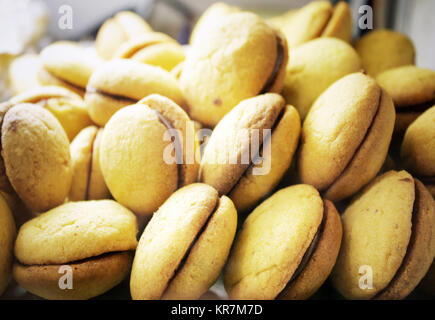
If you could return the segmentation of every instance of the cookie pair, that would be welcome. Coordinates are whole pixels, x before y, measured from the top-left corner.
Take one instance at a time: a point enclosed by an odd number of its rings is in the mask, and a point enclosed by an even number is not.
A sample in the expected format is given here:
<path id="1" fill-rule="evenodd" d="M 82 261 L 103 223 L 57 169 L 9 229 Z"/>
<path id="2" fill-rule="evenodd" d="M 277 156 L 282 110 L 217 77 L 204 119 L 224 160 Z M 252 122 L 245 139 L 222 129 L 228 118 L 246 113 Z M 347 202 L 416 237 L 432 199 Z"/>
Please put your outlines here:
<path id="1" fill-rule="evenodd" d="M 343 244 L 331 278 L 333 286 L 345 297 L 349 299 L 403 299 L 415 288 L 428 271 L 432 263 L 435 253 L 435 239 L 434 235 L 435 221 L 435 205 L 434 200 L 428 191 L 420 181 L 414 178 L 406 171 L 389 171 L 373 181 L 355 198 L 343 214 Z"/>

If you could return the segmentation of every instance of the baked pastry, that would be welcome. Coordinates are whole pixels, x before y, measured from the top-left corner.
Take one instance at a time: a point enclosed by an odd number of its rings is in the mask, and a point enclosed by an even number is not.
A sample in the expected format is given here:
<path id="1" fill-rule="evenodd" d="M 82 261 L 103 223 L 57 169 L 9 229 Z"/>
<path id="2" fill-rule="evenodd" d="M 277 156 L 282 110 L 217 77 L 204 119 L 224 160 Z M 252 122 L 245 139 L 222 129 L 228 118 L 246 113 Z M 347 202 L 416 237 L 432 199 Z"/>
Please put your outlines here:
<path id="1" fill-rule="evenodd" d="M 111 199 L 97 201 L 69 202 L 42 214 L 24 224 L 19 230 L 15 245 L 15 256 L 17 260 L 13 267 L 13 274 L 16 281 L 25 289 L 34 294 L 47 299 L 89 299 L 105 292 L 120 283 L 129 273 L 133 256 L 132 250 L 136 248 L 137 221 L 133 213 Z M 60 284 L 69 285 L 68 280 L 64 280 L 61 276 L 66 276 L 69 268 L 71 273 L 71 287 L 64 287 Z"/>
<path id="2" fill-rule="evenodd" d="M 21 103 L 31 103 L 40 105 L 52 113 L 60 123 L 64 129 L 70 141 L 84 128 L 92 124 L 86 107 L 81 97 L 75 93 L 65 88 L 57 86 L 45 86 L 26 91 L 11 98 L 7 103 L 13 105 Z"/>
<path id="3" fill-rule="evenodd" d="M 322 200 L 317 190 L 308 185 L 294 185 L 278 191 L 258 206 L 246 219 L 237 237 L 225 270 L 224 279 L 225 287 L 231 299 L 305 299 L 314 294 L 327 278 L 335 263 L 340 248 L 342 233 L 340 217 L 333 204 L 327 200 Z"/>
<path id="4" fill-rule="evenodd" d="M 396 109 L 396 116 L 395 133 L 401 137 L 404 133 L 409 125 L 426 110 L 435 104 L 435 71 L 429 69 L 419 68 L 412 65 L 408 65 L 387 70 L 379 74 L 376 78 L 377 82 L 391 95 Z"/>
<path id="5" fill-rule="evenodd" d="M 198 164 L 193 158 L 195 151 L 192 139 L 192 145 L 184 148 L 184 143 L 189 135 L 193 140 L 194 134 L 194 126 L 185 111 L 174 102 L 165 97 L 157 95 L 150 95 L 137 103 L 119 110 L 109 121 L 106 125 L 103 134 L 100 149 L 100 163 L 105 181 L 111 193 L 116 200 L 139 215 L 150 215 L 178 188 L 196 181 Z"/>
<path id="6" fill-rule="evenodd" d="M 196 40 L 196 39 L 204 37 L 208 32 L 209 28 L 210 28 L 221 23 L 221 18 L 229 14 L 234 13 L 241 12 L 240 8 L 235 6 L 231 6 L 225 3 L 221 2 L 215 2 L 206 9 L 199 18 L 191 32 L 189 44 L 193 44 Z"/>
<path id="7" fill-rule="evenodd" d="M 298 159 L 298 171 L 303 183 L 311 184 L 320 191 L 324 192 L 325 197 L 333 201 L 339 201 L 354 194 L 363 186 L 376 176 L 385 161 L 393 130 L 395 118 L 394 106 L 390 96 L 372 78 L 361 73 L 353 73 L 342 78 L 333 84 L 315 101 L 304 122 L 302 130 L 300 151 Z"/>
<path id="8" fill-rule="evenodd" d="M 23 201 L 31 210 L 38 212 L 47 210 L 63 203 L 69 191 L 72 177 L 71 162 L 68 137 L 58 120 L 47 110 L 37 105 L 25 103 L 11 106 L 6 106 L 0 110 L 1 141 L 0 184 L 0 188 L 4 191 L 14 190 Z"/>
<path id="9" fill-rule="evenodd" d="M 432 296 L 435 296 L 435 263 L 433 262 L 427 273 L 421 282 L 419 286 L 419 289 L 424 292 Z"/>
<path id="10" fill-rule="evenodd" d="M 435 105 L 428 109 L 409 126 L 404 137 L 401 149 L 401 157 L 404 166 L 424 183 L 435 199 Z"/>
<path id="11" fill-rule="evenodd" d="M 336 38 L 319 38 L 307 42 L 299 46 L 291 51 L 291 58 L 287 66 L 283 91 L 283 95 L 287 103 L 295 106 L 299 113 L 302 119 L 304 119 L 314 101 L 325 90 L 333 83 L 348 74 L 361 71 L 361 61 L 357 53 L 348 43 Z"/>
<path id="12" fill-rule="evenodd" d="M 217 279 L 226 261 L 236 231 L 237 219 L 237 212 L 231 200 L 225 196 L 220 197 L 215 189 L 207 185 L 195 183 L 184 187 L 172 194 L 153 216 L 142 235 L 135 254 L 130 281 L 131 298 L 138 300 L 163 299 L 197 299 L 208 290 Z"/>
<path id="13" fill-rule="evenodd" d="M 105 183 L 100 164 L 100 148 L 103 131 L 103 128 L 98 128 L 95 126 L 90 126 L 83 129 L 72 142 L 70 146 L 72 165 L 72 180 L 70 192 L 68 197 L 70 201 L 97 200 L 102 199 L 106 199 L 110 197 L 110 193 Z"/>
<path id="14" fill-rule="evenodd" d="M 191 118 L 200 122 L 207 127 L 214 127 L 222 117 L 240 102 L 245 99 L 269 92 L 280 92 L 283 84 L 288 57 L 286 41 L 280 33 L 272 28 L 258 16 L 252 13 L 240 12 L 222 16 L 219 24 L 212 24 L 207 29 L 207 33 L 199 33 L 195 41 L 188 50 L 179 79 L 180 86 L 185 96 Z"/>
<path id="15" fill-rule="evenodd" d="M 377 29 L 366 34 L 357 41 L 355 45 L 355 48 L 362 60 L 363 67 L 367 74 L 375 77 L 382 72 L 396 67 L 414 64 L 415 58 L 415 50 L 412 41 L 407 36 L 396 31 L 383 29 Z"/>
<path id="16" fill-rule="evenodd" d="M 125 42 L 133 38 L 152 31 L 152 29 L 146 21 L 140 16 L 130 11 L 122 11 L 105 21 L 98 31 L 95 42 L 95 46 L 99 56 L 107 60 L 112 58 L 116 50 Z"/>
<path id="17" fill-rule="evenodd" d="M 101 62 L 97 55 L 92 53 L 91 49 L 87 49 L 74 42 L 68 41 L 59 41 L 49 45 L 42 50 L 40 55 L 43 66 L 38 74 L 38 80 L 43 85 L 55 85 L 64 87 L 78 94 L 83 97 L 87 83 L 93 71 Z"/>
<path id="18" fill-rule="evenodd" d="M 113 114 L 121 108 L 135 103 L 141 99 L 151 94 L 156 93 L 168 97 L 180 106 L 185 108 L 185 100 L 175 78 L 168 72 L 162 68 L 141 63 L 137 61 L 125 59 L 114 59 L 103 64 L 95 70 L 90 79 L 86 90 L 85 101 L 91 118 L 97 125 L 104 126 Z"/>
<path id="19" fill-rule="evenodd" d="M 276 186 L 290 165 L 299 140 L 300 128 L 300 118 L 295 108 L 286 104 L 283 98 L 279 94 L 269 93 L 242 101 L 223 118 L 215 128 L 206 145 L 200 166 L 199 180 L 216 188 L 220 195 L 228 195 L 233 201 L 238 211 L 244 211 L 253 207 Z"/>
<path id="20" fill-rule="evenodd" d="M 331 277 L 333 286 L 347 299 L 403 299 L 417 286 L 428 270 L 435 255 L 435 205 L 434 200 L 422 183 L 405 171 L 389 171 L 373 181 L 356 197 L 345 211 L 342 217 L 343 223 L 343 242 L 341 250 Z"/>
<path id="21" fill-rule="evenodd" d="M 343 1 L 338 2 L 334 7 L 329 1 L 313 1 L 300 9 L 288 11 L 281 16 L 275 17 L 269 20 L 271 24 L 280 29 L 285 36 L 291 50 L 304 43 L 319 37 L 335 37 L 347 42 L 351 42 L 352 32 L 352 15 L 348 4 Z"/>
<path id="22" fill-rule="evenodd" d="M 161 67 L 170 72 L 175 66 L 184 61 L 185 57 L 184 51 L 182 46 L 172 38 L 165 34 L 157 32 L 148 32 L 140 36 L 135 37 L 121 45 L 118 50 L 114 53 L 113 58 L 132 59 L 144 63 Z"/>
<path id="23" fill-rule="evenodd" d="M 0 196 L 0 261 L 0 296 L 2 295 L 6 288 L 8 284 L 11 277 L 12 266 L 13 258 L 13 246 L 16 234 L 16 229 L 14 219 L 11 211 L 8 204 L 4 197 L 2 193 Z"/>

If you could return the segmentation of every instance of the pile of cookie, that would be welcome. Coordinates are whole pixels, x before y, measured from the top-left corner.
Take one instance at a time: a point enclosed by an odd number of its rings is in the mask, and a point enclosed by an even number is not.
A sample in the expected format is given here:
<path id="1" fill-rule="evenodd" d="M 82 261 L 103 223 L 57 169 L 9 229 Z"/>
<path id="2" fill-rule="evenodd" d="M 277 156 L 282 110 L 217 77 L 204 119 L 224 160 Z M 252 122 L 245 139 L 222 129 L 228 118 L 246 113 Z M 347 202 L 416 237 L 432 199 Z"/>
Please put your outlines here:
<path id="1" fill-rule="evenodd" d="M 308 299 L 327 284 L 343 299 L 402 299 L 417 291 L 433 297 L 435 285 L 435 71 L 416 67 L 413 43 L 404 35 L 392 30 L 372 30 L 352 44 L 352 17 L 345 1 L 333 6 L 327 1 L 314 1 L 306 6 L 266 20 L 253 13 L 221 3 L 214 4 L 200 17 L 191 35 L 189 46 L 184 48 L 168 35 L 154 31 L 143 19 L 131 12 L 120 12 L 102 24 L 95 41 L 95 56 L 78 44 L 61 40 L 42 49 L 35 88 L 20 92 L 0 105 L 1 151 L 0 168 L 0 294 L 5 291 L 11 277 L 26 291 L 45 299 L 90 299 L 128 281 L 132 299 L 199 299 L 220 278 L 230 299 Z M 10 74 L 16 84 L 23 74 Z M 70 269 L 72 285 L 67 284 Z"/>

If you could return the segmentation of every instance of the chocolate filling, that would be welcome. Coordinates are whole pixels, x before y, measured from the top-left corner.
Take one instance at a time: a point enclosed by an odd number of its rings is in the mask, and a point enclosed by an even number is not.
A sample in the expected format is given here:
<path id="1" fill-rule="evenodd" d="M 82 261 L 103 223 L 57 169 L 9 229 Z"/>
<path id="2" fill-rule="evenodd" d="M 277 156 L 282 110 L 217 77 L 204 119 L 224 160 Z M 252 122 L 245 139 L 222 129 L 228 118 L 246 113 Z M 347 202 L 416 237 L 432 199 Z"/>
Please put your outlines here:
<path id="1" fill-rule="evenodd" d="M 114 100 L 120 101 L 124 101 L 130 104 L 133 104 L 137 102 L 138 100 L 128 97 L 122 95 L 118 95 L 110 93 L 105 92 L 105 91 L 88 86 L 86 88 L 86 93 L 93 94 L 99 94 Z"/>
<path id="2" fill-rule="evenodd" d="M 69 265 L 79 264 L 89 262 L 113 255 L 121 254 L 122 253 L 127 252 L 131 252 L 133 253 L 135 251 L 127 250 L 125 251 L 118 251 L 108 252 L 95 256 L 85 258 L 78 260 L 63 263 L 59 264 L 33 264 L 31 265 L 25 264 L 17 260 L 15 262 L 23 266 L 44 266 Z"/>
<path id="3" fill-rule="evenodd" d="M 414 180 L 415 196 L 411 221 L 412 219 L 411 230 L 411 236 L 407 247 L 406 252 L 400 266 L 391 280 L 386 287 L 377 293 L 372 299 L 376 300 L 377 299 L 386 291 L 387 291 L 391 284 L 395 282 L 403 270 L 406 266 L 407 256 L 408 256 L 410 251 L 414 244 L 415 240 L 415 236 L 416 232 L 415 233 L 416 223 L 416 214 L 419 210 L 419 203 L 420 197 L 418 188 Z"/>
<path id="4" fill-rule="evenodd" d="M 215 206 L 202 226 L 198 232 L 195 236 L 177 267 L 174 271 L 174 272 L 172 276 L 169 280 L 165 289 L 162 295 L 162 297 L 170 286 L 171 283 L 183 268 L 193 248 L 196 244 L 201 236 L 206 230 L 211 220 L 216 212 L 218 207 L 219 207 L 220 200 L 218 197 L 218 199 Z"/>
<path id="5" fill-rule="evenodd" d="M 383 93 L 381 92 L 379 99 L 378 105 L 371 122 L 367 130 L 366 131 L 364 136 L 357 148 L 355 150 L 352 156 L 349 161 L 343 169 L 332 181 L 328 186 L 322 190 L 326 190 L 332 186 L 351 165 L 353 162 L 360 149 L 361 149 L 371 132 L 376 119 L 378 114 L 381 107 L 382 97 Z"/>
<path id="6" fill-rule="evenodd" d="M 324 229 L 326 217 L 326 206 L 324 201 L 323 203 L 323 213 L 322 220 L 309 246 L 305 252 L 303 256 L 301 261 L 290 279 L 283 290 L 278 294 L 277 299 L 279 299 L 285 292 L 296 280 L 307 266 L 317 248 Z"/>
<path id="7" fill-rule="evenodd" d="M 284 48 L 281 42 L 281 39 L 277 36 L 276 35 L 277 45 L 277 56 L 273 70 L 265 84 L 260 92 L 260 94 L 268 93 L 270 89 L 271 89 L 275 82 L 277 76 L 282 66 L 282 65 L 284 58 Z"/>
<path id="8" fill-rule="evenodd" d="M 177 168 L 177 173 L 178 177 L 177 182 L 177 188 L 180 188 L 182 185 L 182 168 L 181 168 L 183 161 L 183 146 L 177 130 L 177 135 L 176 137 L 172 136 L 171 140 L 174 146 Z M 152 109 L 158 117 L 160 122 L 169 130 L 176 130 L 176 129 L 168 119 L 163 116 L 160 112 L 154 109 Z"/>
<path id="9" fill-rule="evenodd" d="M 265 138 L 264 136 L 261 145 L 260 143 L 259 149 L 254 157 L 252 158 L 250 163 L 231 188 L 227 194 L 231 194 L 231 193 L 237 186 L 243 177 L 246 177 L 250 169 L 254 166 L 257 161 L 262 155 L 263 147 L 264 143 L 271 139 L 274 130 L 280 122 L 284 114 L 286 109 L 285 106 L 284 106 L 278 115 L 271 129 L 271 131 Z"/>

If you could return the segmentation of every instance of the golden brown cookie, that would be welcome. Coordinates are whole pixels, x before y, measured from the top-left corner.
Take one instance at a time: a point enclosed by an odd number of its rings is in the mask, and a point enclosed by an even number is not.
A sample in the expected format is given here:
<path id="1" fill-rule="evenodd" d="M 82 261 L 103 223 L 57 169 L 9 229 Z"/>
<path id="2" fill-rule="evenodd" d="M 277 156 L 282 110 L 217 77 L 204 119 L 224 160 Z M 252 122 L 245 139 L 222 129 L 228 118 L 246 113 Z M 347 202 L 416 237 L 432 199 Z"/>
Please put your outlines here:
<path id="1" fill-rule="evenodd" d="M 42 50 L 40 54 L 43 66 L 40 70 L 38 77 L 41 84 L 46 85 L 55 85 L 65 87 L 70 90 L 75 92 L 81 96 L 84 95 L 87 83 L 93 71 L 101 62 L 97 55 L 93 53 L 90 49 L 86 49 L 76 43 L 69 41 L 59 41 L 49 45 Z"/>
<path id="2" fill-rule="evenodd" d="M 334 8 L 329 1 L 314 1 L 299 9 L 295 10 L 291 10 L 276 18 L 271 19 L 270 23 L 281 30 L 287 39 L 290 49 L 292 49 L 308 41 L 321 37 L 331 37 L 338 38 L 349 43 L 352 36 L 352 18 L 349 6 L 346 2 L 342 1 L 338 2 Z"/>
<path id="3" fill-rule="evenodd" d="M 186 58 L 182 46 L 173 39 L 165 34 L 157 32 L 148 32 L 140 36 L 135 37 L 121 45 L 118 50 L 114 53 L 113 58 L 132 59 L 144 63 L 162 67 L 169 72 Z"/>
<path id="4" fill-rule="evenodd" d="M 339 39 L 333 38 L 318 38 L 307 42 L 292 50 L 291 54 L 291 58 L 287 66 L 286 75 L 284 85 L 283 94 L 288 104 L 294 105 L 299 112 L 303 120 L 317 97 L 333 83 L 348 74 L 361 71 L 361 61 L 355 50 L 347 43 Z"/>
<path id="5" fill-rule="evenodd" d="M 236 230 L 237 220 L 237 212 L 231 200 L 225 196 L 220 197 L 215 189 L 207 185 L 195 183 L 178 190 L 161 206 L 150 221 L 140 239 L 133 264 L 130 284 L 132 299 L 198 299 L 216 280 L 227 259 Z"/>
<path id="6" fill-rule="evenodd" d="M 206 146 L 201 161 L 199 175 L 199 181 L 206 183 L 216 188 L 221 195 L 227 194 L 233 201 L 239 212 L 252 208 L 256 203 L 273 190 L 289 167 L 298 143 L 300 130 L 300 118 L 294 107 L 285 104 L 284 100 L 279 94 L 269 93 L 242 101 L 223 118 L 215 128 Z"/>
<path id="7" fill-rule="evenodd" d="M 194 158 L 194 126 L 185 111 L 174 102 L 165 97 L 157 95 L 150 95 L 138 103 L 119 110 L 109 121 L 105 127 L 102 138 L 100 150 L 100 163 L 104 178 L 111 193 L 115 199 L 139 215 L 151 215 L 177 188 L 196 181 L 198 165 Z M 191 141 L 186 142 L 189 146 L 185 148 L 184 143 L 190 137 Z"/>
<path id="8" fill-rule="evenodd" d="M 421 182 L 415 179 L 405 171 L 390 171 L 375 179 L 357 196 L 343 214 L 343 227 L 344 233 L 342 247 L 335 267 L 332 274 L 332 284 L 346 299 L 403 299 L 417 286 L 428 270 L 435 255 L 435 204 L 433 199 Z"/>
<path id="9" fill-rule="evenodd" d="M 191 117 L 208 127 L 214 127 L 232 108 L 245 99 L 269 92 L 280 92 L 282 88 L 285 74 L 285 69 L 288 59 L 287 44 L 283 36 L 255 14 L 246 12 L 240 12 L 222 16 L 219 24 L 213 24 L 207 28 L 207 32 L 198 34 L 196 39 L 187 52 L 179 80 L 180 86 L 185 96 Z"/>
<path id="10" fill-rule="evenodd" d="M 404 134 L 408 126 L 426 110 L 435 104 L 435 71 L 429 69 L 419 68 L 412 65 L 408 65 L 387 70 L 379 74 L 376 78 L 377 82 L 391 95 L 396 108 L 396 116 L 395 133 L 400 136 Z"/>
<path id="11" fill-rule="evenodd" d="M 331 201 L 323 201 L 319 194 L 311 185 L 295 185 L 280 190 L 263 202 L 249 215 L 237 237 L 225 270 L 224 281 L 226 289 L 231 299 L 306 299 L 316 292 L 326 279 L 333 267 L 340 248 L 342 234 L 340 217 Z"/>
<path id="12" fill-rule="evenodd" d="M 383 29 L 377 29 L 366 34 L 355 44 L 355 48 L 362 60 L 363 67 L 368 75 L 375 77 L 382 72 L 394 68 L 406 65 L 414 64 L 415 56 L 415 50 L 412 41 L 407 36 L 396 31 Z"/>
<path id="13" fill-rule="evenodd" d="M 89 126 L 81 131 L 72 142 L 70 147 L 72 162 L 73 177 L 69 194 L 69 200 L 72 201 L 93 200 L 106 199 L 110 197 L 110 193 L 105 183 L 100 164 L 99 155 L 100 157 L 100 148 L 103 131 L 104 129 L 93 126 Z"/>
<path id="14" fill-rule="evenodd" d="M 112 200 L 98 200 L 100 201 L 70 202 L 49 211 L 27 222 L 20 228 L 15 245 L 15 254 L 17 261 L 14 265 L 13 271 L 15 280 L 24 288 L 30 292 L 46 299 L 88 299 L 103 293 L 116 285 L 126 277 L 130 269 L 132 258 L 131 250 L 136 248 L 137 221 L 133 213 Z M 66 288 L 61 285 L 68 285 L 68 280 L 61 276 L 66 276 L 68 269 L 70 273 L 72 288 Z"/>
<path id="15" fill-rule="evenodd" d="M 104 126 L 113 114 L 120 109 L 124 107 L 135 103 L 148 95 L 156 93 L 167 97 L 182 107 L 185 108 L 185 100 L 175 78 L 168 72 L 162 68 L 141 63 L 137 61 L 125 59 L 114 59 L 103 64 L 93 73 L 89 81 L 86 91 L 85 100 L 91 119 L 100 126 Z"/>
<path id="16" fill-rule="evenodd" d="M 433 196 L 434 195 L 435 177 L 435 105 L 427 110 L 410 125 L 407 130 L 404 137 L 401 149 L 401 158 L 403 162 L 403 165 L 419 178 L 428 188 Z"/>
<path id="17" fill-rule="evenodd" d="M 50 111 L 59 121 L 67 134 L 70 141 L 77 135 L 80 130 L 92 124 L 86 107 L 81 97 L 75 93 L 65 88 L 57 86 L 45 86 L 26 91 L 11 98 L 8 103 L 12 104 L 25 103 L 31 103 L 40 105 Z"/>
<path id="18" fill-rule="evenodd" d="M 95 42 L 96 49 L 99 55 L 104 59 L 111 59 L 116 50 L 125 42 L 133 38 L 152 31 L 151 27 L 148 24 L 143 18 L 133 12 L 127 11 L 121 11 L 111 18 L 105 21 L 98 31 Z"/>
<path id="19" fill-rule="evenodd" d="M 325 197 L 333 201 L 339 201 L 354 194 L 377 174 L 385 160 L 392 135 L 395 117 L 394 106 L 390 96 L 371 78 L 361 73 L 353 73 L 342 78 L 330 86 L 314 103 L 307 116 L 303 125 L 300 150 L 298 161 L 298 172 L 303 182 L 312 185 L 324 193 Z"/>
<path id="20" fill-rule="evenodd" d="M 1 113 L 1 178 L 1 189 L 7 191 L 12 187 L 25 204 L 33 211 L 40 212 L 54 207 L 63 203 L 70 188 L 72 176 L 68 137 L 58 120 L 47 110 L 37 105 L 26 103 L 2 108 Z"/>

